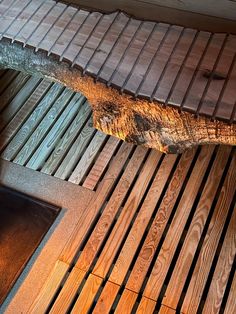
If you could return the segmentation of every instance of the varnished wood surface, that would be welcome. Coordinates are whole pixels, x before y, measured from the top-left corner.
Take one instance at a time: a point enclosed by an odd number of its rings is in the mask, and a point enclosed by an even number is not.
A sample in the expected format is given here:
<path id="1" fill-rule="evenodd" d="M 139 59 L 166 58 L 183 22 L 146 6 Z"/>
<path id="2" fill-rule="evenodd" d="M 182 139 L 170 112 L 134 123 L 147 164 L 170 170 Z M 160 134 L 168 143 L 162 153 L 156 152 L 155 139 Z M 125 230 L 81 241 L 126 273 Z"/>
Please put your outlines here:
<path id="1" fill-rule="evenodd" d="M 122 142 L 99 132 L 92 128 L 90 110 L 86 101 L 82 95 L 73 93 L 58 84 L 36 79 L 9 70 L 0 72 L 0 79 L 4 84 L 0 96 L 4 94 L 3 100 L 4 106 L 0 116 L 4 119 L 4 112 L 12 112 L 16 99 L 21 100 L 10 121 L 6 120 L 0 135 L 1 141 L 1 158 L 39 172 L 41 176 L 48 173 L 55 180 L 81 189 L 86 192 L 92 192 L 90 201 L 77 215 L 77 219 L 59 252 L 50 272 L 36 295 L 28 301 L 27 306 L 18 305 L 30 313 L 140 313 L 175 313 L 179 311 L 186 313 L 210 312 L 231 314 L 235 307 L 235 222 L 236 152 L 234 148 L 225 146 L 204 146 L 190 150 L 181 155 L 165 155 L 160 152 Z M 10 97 L 6 91 L 14 91 L 14 83 L 18 91 Z M 61 200 L 65 197 L 62 190 L 58 196 Z M 19 292 L 18 299 L 24 299 L 23 293 Z M 21 78 L 24 82 L 19 86 Z M 64 224 L 64 229 L 70 227 Z M 70 198 L 75 199 L 71 193 Z"/>
<path id="2" fill-rule="evenodd" d="M 197 115 L 203 115 L 232 123 L 236 120 L 235 113 L 236 92 L 234 87 L 236 83 L 236 36 L 231 34 L 206 32 L 169 24 L 137 20 L 117 11 L 110 14 L 104 14 L 97 12 L 89 12 L 51 0 L 27 0 L 10 2 L 5 0 L 0 3 L 0 37 L 22 44 L 25 49 L 41 50 L 59 60 L 68 62 L 71 66 L 81 69 L 82 73 L 90 75 L 103 82 L 108 86 L 112 86 L 123 92 L 152 101 L 157 101 L 165 105 L 170 105 L 185 111 L 191 112 Z"/>

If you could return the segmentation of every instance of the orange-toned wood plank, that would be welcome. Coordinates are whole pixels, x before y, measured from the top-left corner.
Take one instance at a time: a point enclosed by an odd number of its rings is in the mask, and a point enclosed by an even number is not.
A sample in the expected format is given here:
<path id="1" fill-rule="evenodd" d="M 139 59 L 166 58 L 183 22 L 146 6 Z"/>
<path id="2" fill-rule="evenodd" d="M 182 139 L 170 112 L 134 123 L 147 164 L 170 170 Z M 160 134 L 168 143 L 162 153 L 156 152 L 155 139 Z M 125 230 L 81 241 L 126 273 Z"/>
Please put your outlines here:
<path id="1" fill-rule="evenodd" d="M 72 235 L 64 249 L 61 254 L 60 259 L 70 264 L 74 257 L 77 252 L 78 248 L 82 241 L 91 223 L 98 213 L 105 200 L 115 183 L 116 183 L 117 177 L 122 170 L 130 153 L 132 149 L 132 145 L 127 143 L 123 143 L 116 156 L 110 166 L 104 178 L 87 208 L 84 211 Z"/>
<path id="2" fill-rule="evenodd" d="M 127 288 L 134 291 L 139 292 L 148 270 L 156 249 L 158 245 L 168 221 L 174 207 L 180 191 L 182 187 L 188 171 L 191 164 L 195 155 L 196 150 L 192 150 L 187 152 L 183 154 L 173 175 L 171 179 L 165 195 L 155 216 L 152 224 L 148 232 L 148 234 L 141 249 L 126 285 Z"/>
<path id="3" fill-rule="evenodd" d="M 135 303 L 138 295 L 135 292 L 125 289 L 122 294 L 120 299 L 119 300 L 118 304 L 115 310 L 115 314 L 130 314 Z"/>
<path id="4" fill-rule="evenodd" d="M 181 310 L 185 313 L 194 313 L 197 311 L 201 298 L 208 276 L 217 247 L 230 205 L 232 201 L 235 192 L 236 184 L 236 170 L 235 166 L 236 162 L 236 154 L 234 154 L 230 167 L 222 188 L 209 226 L 193 273 L 184 300 Z"/>
<path id="5" fill-rule="evenodd" d="M 230 286 L 230 290 L 226 305 L 224 312 L 225 314 L 229 314 L 236 313 L 236 301 L 235 297 L 236 293 L 236 272 L 235 272 L 231 287 Z"/>
<path id="6" fill-rule="evenodd" d="M 94 165 L 88 174 L 83 184 L 83 187 L 93 190 L 96 186 L 100 178 L 104 172 L 114 153 L 120 141 L 120 140 L 112 136 L 110 136 L 108 140 L 108 141 L 99 155 Z"/>
<path id="7" fill-rule="evenodd" d="M 103 278 L 105 277 L 110 267 L 124 237 L 126 231 L 129 226 L 140 203 L 157 166 L 157 164 L 160 158 L 160 153 L 153 150 L 150 154 L 142 169 L 136 182 L 133 188 L 115 225 L 102 251 L 94 268 L 93 273 Z"/>
<path id="8" fill-rule="evenodd" d="M 57 314 L 61 313 L 62 314 L 67 312 L 83 280 L 86 274 L 87 273 L 83 271 L 78 269 L 79 268 L 74 267 L 68 277 L 53 305 L 50 311 L 50 314 Z"/>
<path id="9" fill-rule="evenodd" d="M 165 186 L 167 180 L 176 160 L 177 155 L 167 155 L 164 159 L 157 173 L 145 199 L 135 220 L 132 226 L 132 228 L 125 242 L 117 260 L 116 261 L 111 274 L 109 280 L 117 284 L 121 285 L 125 277 L 134 256 L 148 224 L 156 207 L 158 201 Z"/>
<path id="10" fill-rule="evenodd" d="M 117 285 L 108 281 L 105 285 L 101 294 L 93 311 L 93 314 L 109 313 L 120 288 L 121 287 Z"/>
<path id="11" fill-rule="evenodd" d="M 221 178 L 230 153 L 232 148 L 224 146 L 220 146 L 217 154 L 206 183 L 201 195 L 198 205 L 195 212 L 190 226 L 186 236 L 185 241 L 181 250 L 169 283 L 163 300 L 163 304 L 172 308 L 176 308 L 178 304 L 183 287 L 185 282 L 201 237 L 203 230 L 205 224 L 211 208 Z"/>
<path id="12" fill-rule="evenodd" d="M 54 268 L 49 276 L 47 281 L 40 292 L 37 298 L 30 308 L 29 313 L 36 314 L 41 313 L 45 313 L 47 310 L 55 294 L 59 288 L 69 268 L 69 265 L 61 261 L 57 261 Z"/>
<path id="13" fill-rule="evenodd" d="M 156 302 L 150 299 L 145 298 L 147 297 L 142 297 L 142 298 L 136 312 L 136 314 L 152 314 L 154 312 L 156 304 Z"/>
<path id="14" fill-rule="evenodd" d="M 157 299 L 161 290 L 171 262 L 179 242 L 187 220 L 189 215 L 189 208 L 180 207 L 181 203 L 180 203 L 174 217 L 169 230 L 164 241 L 159 254 L 157 258 L 151 274 L 147 283 L 144 293 L 145 296 L 155 299 Z M 204 197 L 204 204 L 209 204 L 209 210 L 212 203 L 223 172 L 224 167 L 220 166 L 219 168 L 213 168 L 211 172 L 205 185 L 205 188 L 201 196 Z M 227 161 L 230 151 L 230 147 L 224 147 L 225 151 L 225 156 L 223 153 L 221 158 Z M 191 240 L 189 244 L 190 246 L 188 252 L 191 251 Z M 194 235 L 196 232 L 196 227 L 193 227 Z M 185 192 L 189 190 L 186 189 Z M 182 273 L 180 271 L 179 275 Z M 169 302 L 167 305 L 169 306 Z M 197 225 L 198 228 L 198 222 Z"/>
<path id="15" fill-rule="evenodd" d="M 102 214 L 86 244 L 75 266 L 84 270 L 88 270 L 96 255 L 111 225 L 114 220 L 117 213 L 123 201 L 127 195 L 128 191 L 138 172 L 142 164 L 147 153 L 147 149 L 141 147 L 137 147 L 130 160 L 122 176 L 117 184 L 115 189 L 107 204 L 104 209 Z"/>
<path id="16" fill-rule="evenodd" d="M 90 274 L 73 308 L 71 312 L 73 314 L 84 314 L 88 313 L 88 312 L 101 285 L 103 280 L 100 278 L 91 274 Z"/>
<path id="17" fill-rule="evenodd" d="M 166 306 L 162 305 L 160 311 L 157 313 L 162 314 L 174 314 L 177 312 L 175 310 Z"/>
<path id="18" fill-rule="evenodd" d="M 207 297 L 203 310 L 203 314 L 214 313 L 219 313 L 226 286 L 233 263 L 236 252 L 236 207 L 235 205 L 232 215 L 227 231 L 222 248 L 220 254 L 214 273 L 210 287 L 208 292 Z"/>

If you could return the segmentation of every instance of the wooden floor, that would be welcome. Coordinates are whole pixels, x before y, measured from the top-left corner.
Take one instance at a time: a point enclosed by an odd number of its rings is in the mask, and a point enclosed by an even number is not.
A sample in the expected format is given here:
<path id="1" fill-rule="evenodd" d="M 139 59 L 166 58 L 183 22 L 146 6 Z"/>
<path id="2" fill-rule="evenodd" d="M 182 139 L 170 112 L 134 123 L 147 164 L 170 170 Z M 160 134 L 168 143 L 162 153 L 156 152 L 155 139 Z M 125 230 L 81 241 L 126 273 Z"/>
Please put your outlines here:
<path id="1" fill-rule="evenodd" d="M 43 50 L 48 57 L 52 55 L 54 59 L 67 62 L 70 66 L 79 68 L 83 74 L 87 74 L 104 83 L 128 94 L 175 107 L 180 110 L 192 112 L 197 116 L 202 115 L 232 123 L 236 123 L 236 88 L 236 36 L 231 34 L 217 33 L 212 33 L 175 25 L 138 20 L 130 17 L 119 11 L 108 14 L 87 11 L 78 9 L 53 0 L 24 0 L 20 1 L 4 0 L 0 2 L 0 39 L 19 44 L 25 49 L 33 49 L 35 53 Z"/>
<path id="2" fill-rule="evenodd" d="M 179 312 L 192 314 L 197 313 L 236 313 L 236 166 L 236 152 L 234 148 L 225 146 L 205 146 L 193 149 L 181 155 L 164 155 L 159 152 L 125 143 L 94 130 L 91 126 L 91 113 L 88 105 L 82 95 L 74 93 L 58 84 L 8 70 L 1 72 L 0 84 L 1 158 L 37 171 L 66 180 L 93 191 L 92 198 L 82 214 L 56 262 L 53 269 L 31 305 L 29 313 L 154 313 L 152 312 L 173 314 Z"/>

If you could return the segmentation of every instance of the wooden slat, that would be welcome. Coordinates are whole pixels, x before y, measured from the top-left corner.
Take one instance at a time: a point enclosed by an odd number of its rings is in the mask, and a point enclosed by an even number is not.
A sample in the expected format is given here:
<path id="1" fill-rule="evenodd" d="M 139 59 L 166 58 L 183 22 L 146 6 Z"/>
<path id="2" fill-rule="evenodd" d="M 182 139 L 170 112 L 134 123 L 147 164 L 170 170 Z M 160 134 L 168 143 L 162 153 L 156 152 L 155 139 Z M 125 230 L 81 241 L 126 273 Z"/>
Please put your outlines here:
<path id="1" fill-rule="evenodd" d="M 99 277 L 95 276 L 91 273 L 86 281 L 85 285 L 82 290 L 79 297 L 76 302 L 71 312 L 72 314 L 87 313 L 92 304 L 97 293 L 101 285 L 103 280 Z"/>
<path id="2" fill-rule="evenodd" d="M 162 305 L 160 310 L 159 313 L 160 314 L 176 314 L 176 311 L 175 310 L 170 308 L 163 305 Z"/>
<path id="3" fill-rule="evenodd" d="M 118 314 L 130 314 L 134 305 L 138 295 L 135 292 L 125 289 L 122 294 L 120 298 L 117 306 L 115 310 L 115 313 Z"/>
<path id="4" fill-rule="evenodd" d="M 0 94 L 4 91 L 5 87 L 6 89 L 7 87 L 18 74 L 18 72 L 17 71 L 9 70 L 5 71 L 7 72 L 2 73 L 3 71 L 1 70 L 1 81 L 0 90 Z"/>
<path id="5" fill-rule="evenodd" d="M 69 103 L 49 132 L 43 140 L 41 144 L 37 148 L 37 149 L 29 160 L 26 165 L 32 169 L 36 170 L 42 167 L 45 161 L 53 150 L 55 146 L 58 142 L 60 140 L 61 136 L 71 123 L 78 111 L 82 103 L 78 100 L 82 97 L 78 94 L 75 94 L 72 99 L 70 99 Z"/>
<path id="6" fill-rule="evenodd" d="M 231 98 L 235 98 L 234 87 L 235 77 L 230 75 L 230 64 L 232 56 L 236 53 L 236 36 L 219 33 L 207 33 L 174 25 L 139 20 L 129 17 L 118 11 L 108 14 L 103 14 L 99 12 L 88 12 L 65 4 L 52 1 L 23 0 L 14 2 L 10 4 L 0 3 L 0 12 L 3 12 L 0 24 L 1 34 L 0 38 L 7 38 L 22 43 L 24 50 L 30 46 L 34 48 L 36 52 L 41 49 L 49 55 L 53 53 L 57 55 L 60 61 L 65 60 L 72 66 L 76 66 L 80 68 L 83 74 L 88 73 L 94 77 L 103 80 L 108 86 L 113 85 L 122 92 L 124 91 L 137 97 L 144 96 L 151 101 L 155 99 L 168 105 L 172 105 L 186 111 L 228 121 L 233 124 L 232 114 L 234 103 Z M 229 82 L 227 89 L 225 83 L 226 78 Z"/>
<path id="7" fill-rule="evenodd" d="M 94 190 L 99 180 L 103 174 L 114 153 L 120 142 L 120 140 L 114 137 L 109 137 L 108 141 L 107 142 L 96 161 L 94 165 L 86 177 L 85 182 L 84 180 L 83 186 L 89 189 Z"/>
<path id="8" fill-rule="evenodd" d="M 50 88 L 49 93 L 42 98 L 37 107 L 31 114 L 20 129 L 16 134 L 12 140 L 7 146 L 3 153 L 2 152 L 2 157 L 7 160 L 11 160 L 14 159 L 17 154 L 27 140 L 30 136 L 33 128 L 33 130 L 35 129 L 40 122 L 58 96 L 62 90 L 62 86 L 61 86 L 57 84 L 52 84 L 54 85 Z"/>
<path id="9" fill-rule="evenodd" d="M 81 98 L 82 105 L 80 109 L 79 107 L 79 110 L 74 120 L 68 129 L 55 147 L 55 148 L 45 163 L 42 169 L 41 168 L 41 172 L 48 174 L 54 174 L 65 156 L 68 150 L 73 143 L 74 140 L 79 137 L 79 136 L 82 132 L 82 130 L 84 126 L 90 115 L 91 111 L 87 103 L 84 103 L 85 99 Z"/>
<path id="10" fill-rule="evenodd" d="M 170 155 L 165 157 L 157 173 L 139 212 L 133 224 L 129 234 L 115 263 L 110 276 L 109 280 L 117 284 L 121 285 L 128 271 L 130 265 L 145 231 L 145 230 L 154 211 L 165 186 L 167 180 L 175 162 L 178 155 Z"/>
<path id="11" fill-rule="evenodd" d="M 74 267 L 70 273 L 70 274 L 62 288 L 52 307 L 50 311 L 50 314 L 57 314 L 62 313 L 60 314 L 66 313 L 72 302 L 86 274 L 85 272 L 75 267 Z"/>
<path id="12" fill-rule="evenodd" d="M 149 156 L 134 186 L 114 227 L 113 228 L 111 233 L 94 268 L 93 273 L 103 278 L 107 275 L 107 271 L 108 271 L 116 254 L 127 229 L 143 197 L 149 182 L 153 175 L 157 166 L 157 163 L 160 158 L 160 153 L 152 151 Z"/>
<path id="13" fill-rule="evenodd" d="M 204 314 L 211 313 L 219 313 L 220 308 L 229 276 L 232 267 L 236 252 L 236 207 L 235 205 L 232 215 L 227 231 L 221 251 L 219 257 L 214 273 L 204 306 L 203 311 Z"/>
<path id="14" fill-rule="evenodd" d="M 228 314 L 235 313 L 236 309 L 235 294 L 236 296 L 236 272 L 235 272 L 232 284 L 230 290 L 226 305 L 224 312 L 226 314 Z"/>
<path id="15" fill-rule="evenodd" d="M 1 96 L 0 109 L 1 112 L 7 105 L 17 94 L 21 89 L 27 81 L 29 78 L 29 76 L 27 74 L 19 73 L 14 79 L 11 83 L 4 91 Z"/>
<path id="16" fill-rule="evenodd" d="M 30 95 L 34 90 L 40 82 L 40 79 L 36 77 L 30 77 L 29 79 L 14 98 L 0 114 L 0 118 L 1 122 L 0 131 L 2 131 L 5 126 L 9 123 L 17 112 L 23 105 L 26 100 L 30 97 Z"/>
<path id="17" fill-rule="evenodd" d="M 180 240 L 186 222 L 189 215 L 189 211 L 185 209 L 182 213 L 183 208 L 180 208 L 180 202 L 172 222 L 169 230 L 157 258 L 151 274 L 148 280 L 145 290 L 144 295 L 151 298 L 155 300 L 157 299 L 162 287 L 177 246 Z M 209 207 L 210 207 L 214 199 L 215 194 L 217 190 L 218 185 L 223 172 L 224 167 L 220 165 L 220 167 L 215 169 L 213 168 L 210 174 L 206 183 L 204 191 L 202 193 L 202 198 L 206 198 L 209 203 Z M 221 155 L 221 157 L 226 163 L 230 150 L 227 146 L 226 148 L 226 152 Z M 184 190 L 187 194 L 188 189 Z M 191 176 L 192 179 L 195 176 Z M 196 233 L 195 228 L 194 231 Z M 191 250 L 190 248 L 188 252 Z M 170 307 L 174 308 L 173 306 Z"/>
<path id="18" fill-rule="evenodd" d="M 1 133 L 1 137 L 0 150 L 2 150 L 10 141 L 26 120 L 29 116 L 30 114 L 35 108 L 40 100 L 47 91 L 51 84 L 52 83 L 46 80 L 43 80 L 37 87 L 30 96 L 20 109 L 18 111 L 15 115 L 14 117 L 7 125 Z"/>
<path id="19" fill-rule="evenodd" d="M 152 314 L 154 312 L 156 304 L 156 302 L 150 299 L 145 298 L 147 297 L 142 297 L 142 298 L 136 312 L 138 314 L 145 314 L 147 313 Z"/>
<path id="20" fill-rule="evenodd" d="M 235 192 L 236 182 L 236 171 L 235 167 L 236 159 L 236 155 L 234 155 L 226 178 L 223 186 L 221 190 L 217 204 L 215 209 L 205 238 L 193 273 L 186 293 L 182 307 L 182 311 L 186 313 L 192 313 L 196 311 L 199 305 L 200 300 L 205 286 L 212 262 L 213 258 L 215 254 L 219 239 L 224 225 L 231 202 Z M 209 256 L 208 257 L 206 262 L 205 256 Z"/>
<path id="21" fill-rule="evenodd" d="M 102 214 L 95 227 L 77 261 L 76 266 L 84 270 L 88 270 L 92 263 L 98 251 L 102 244 L 105 237 L 109 230 L 110 225 L 111 225 L 127 194 L 132 183 L 133 183 L 147 152 L 147 150 L 141 147 L 137 147 L 126 168 L 116 187 L 104 209 Z M 153 154 L 154 156 L 156 155 L 158 159 L 158 154 Z"/>
<path id="22" fill-rule="evenodd" d="M 169 283 L 163 300 L 163 304 L 172 308 L 177 308 L 178 303 L 190 268 L 196 251 L 208 216 L 213 202 L 225 167 L 231 150 L 230 147 L 226 147 L 222 146 L 219 150 L 213 165 L 210 172 L 203 191 L 202 192 L 198 205 L 196 209 L 188 231 L 186 235 L 185 241 L 182 248 L 177 261 Z M 178 285 L 176 285 L 176 281 L 178 281 Z"/>
<path id="23" fill-rule="evenodd" d="M 102 205 L 106 199 L 115 183 L 119 174 L 122 170 L 127 159 L 133 147 L 125 142 L 121 147 L 113 161 L 110 166 L 103 180 L 95 194 L 90 204 L 83 213 L 80 220 L 75 229 L 70 239 L 61 254 L 61 259 L 69 263 L 72 261 L 83 239 L 84 234 L 86 233 L 88 228 L 98 213 Z"/>
<path id="24" fill-rule="evenodd" d="M 79 135 L 67 153 L 64 157 L 60 165 L 55 173 L 55 176 L 61 179 L 66 179 L 70 176 L 79 160 L 81 158 L 86 147 L 88 145 L 95 133 L 94 129 L 90 127 L 91 121 L 92 123 L 92 118 L 90 118 L 85 125 L 81 131 Z"/>
<path id="25" fill-rule="evenodd" d="M 23 165 L 27 163 L 29 159 L 40 144 L 44 138 L 47 133 L 48 129 L 49 128 L 54 124 L 57 119 L 66 107 L 67 104 L 72 95 L 72 92 L 68 90 L 64 90 L 63 92 L 52 107 L 47 113 L 43 120 L 40 123 L 37 127 L 35 131 L 32 133 L 22 149 L 18 152 L 17 156 L 14 158 L 14 162 Z"/>
<path id="26" fill-rule="evenodd" d="M 193 158 L 195 154 L 195 150 L 193 150 L 183 155 L 172 177 L 168 188 L 157 212 L 151 225 L 149 229 L 148 234 L 140 251 L 134 266 L 132 270 L 127 283 L 126 287 L 134 291 L 139 292 L 154 254 L 157 246 L 161 238 L 162 234 L 170 216 L 184 181 Z M 150 251 L 150 256 L 146 256 L 145 251 Z"/>
<path id="27" fill-rule="evenodd" d="M 98 154 L 107 137 L 107 135 L 99 131 L 97 131 L 82 157 L 78 164 L 77 165 L 69 179 L 69 181 L 76 184 L 80 184 L 84 177 L 85 177 L 86 173 Z"/>
<path id="28" fill-rule="evenodd" d="M 48 279 L 46 283 L 40 292 L 37 298 L 32 305 L 29 311 L 31 313 L 44 313 L 48 308 L 54 296 L 54 295 L 59 288 L 62 280 L 65 276 L 69 268 L 69 265 L 61 261 L 58 261 L 55 265 L 55 266 Z"/>
<path id="29" fill-rule="evenodd" d="M 105 285 L 101 294 L 99 297 L 95 307 L 93 310 L 93 314 L 107 313 L 111 312 L 110 311 L 120 288 L 121 287 L 117 285 L 108 281 Z"/>

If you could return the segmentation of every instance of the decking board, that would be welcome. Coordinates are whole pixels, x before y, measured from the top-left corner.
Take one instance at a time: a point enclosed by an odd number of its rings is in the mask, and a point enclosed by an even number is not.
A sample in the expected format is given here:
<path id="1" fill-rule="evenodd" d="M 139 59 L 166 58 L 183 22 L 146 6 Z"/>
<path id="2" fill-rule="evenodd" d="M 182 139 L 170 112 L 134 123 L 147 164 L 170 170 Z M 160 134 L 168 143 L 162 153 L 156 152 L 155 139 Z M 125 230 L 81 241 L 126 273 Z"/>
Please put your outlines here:
<path id="1" fill-rule="evenodd" d="M 66 61 L 73 67 L 79 68 L 83 74 L 87 74 L 103 82 L 108 86 L 112 86 L 123 92 L 139 97 L 144 97 L 151 102 L 155 100 L 161 104 L 170 105 L 182 110 L 226 121 L 230 123 L 235 123 L 234 104 L 236 98 L 235 83 L 236 79 L 235 73 L 230 70 L 235 66 L 236 42 L 236 36 L 231 34 L 211 33 L 175 25 L 140 20 L 130 17 L 119 11 L 106 14 L 98 12 L 90 12 L 53 0 L 25 0 L 7 3 L 0 3 L 0 40 L 9 40 L 12 44 L 17 43 L 22 45 L 24 49 L 32 48 L 35 52 L 44 51 L 48 56 L 52 54 L 61 61 Z"/>
<path id="2" fill-rule="evenodd" d="M 119 313 L 175 313 L 180 310 L 184 313 L 213 312 L 231 314 L 235 307 L 235 261 L 236 257 L 235 242 L 235 195 L 236 179 L 235 174 L 236 152 L 235 148 L 226 146 L 203 146 L 187 151 L 181 155 L 167 155 L 139 146 L 135 146 L 96 131 L 91 125 L 91 111 L 84 97 L 47 80 L 37 80 L 10 70 L 0 71 L 0 81 L 7 77 L 7 82 L 0 92 L 6 113 L 15 101 L 15 97 L 23 91 L 21 104 L 14 110 L 12 118 L 0 133 L 1 158 L 20 164 L 28 171 L 40 171 L 42 176 L 46 173 L 55 179 L 72 186 L 79 183 L 81 189 L 91 193 L 91 199 L 81 213 L 57 257 L 55 264 L 36 297 L 30 301 L 29 313 Z M 15 84 L 17 92 L 12 93 Z M 29 152 L 25 158 L 25 150 Z"/>

